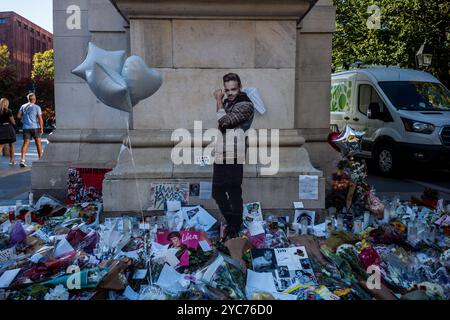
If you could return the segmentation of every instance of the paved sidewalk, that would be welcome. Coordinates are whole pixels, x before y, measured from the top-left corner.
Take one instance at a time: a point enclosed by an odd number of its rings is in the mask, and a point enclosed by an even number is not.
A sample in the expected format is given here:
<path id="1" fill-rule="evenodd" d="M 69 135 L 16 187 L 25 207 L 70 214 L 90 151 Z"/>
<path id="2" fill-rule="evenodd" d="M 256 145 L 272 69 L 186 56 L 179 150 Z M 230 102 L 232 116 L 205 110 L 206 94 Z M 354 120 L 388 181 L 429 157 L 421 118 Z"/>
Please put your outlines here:
<path id="1" fill-rule="evenodd" d="M 19 165 L 21 150 L 23 142 L 22 134 L 18 134 L 16 143 L 15 144 L 15 161 L 18 163 L 14 166 L 9 166 L 9 156 L 4 157 L 0 155 L 0 206 L 14 205 L 16 200 L 24 200 L 28 201 L 28 192 L 30 191 L 31 181 L 31 170 L 32 162 L 38 160 L 38 156 L 35 143 L 31 140 L 25 159 L 28 167 L 22 169 Z M 42 141 L 42 146 L 45 153 L 45 148 L 48 143 L 47 138 L 48 134 L 44 134 Z"/>

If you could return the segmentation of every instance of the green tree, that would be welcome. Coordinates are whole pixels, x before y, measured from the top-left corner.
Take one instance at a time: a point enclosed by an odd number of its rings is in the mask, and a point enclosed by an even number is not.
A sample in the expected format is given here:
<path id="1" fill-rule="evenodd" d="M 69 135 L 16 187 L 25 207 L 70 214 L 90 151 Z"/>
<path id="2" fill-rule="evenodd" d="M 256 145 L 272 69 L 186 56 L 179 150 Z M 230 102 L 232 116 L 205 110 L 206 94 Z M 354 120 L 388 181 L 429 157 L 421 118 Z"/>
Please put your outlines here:
<path id="1" fill-rule="evenodd" d="M 11 63 L 9 50 L 6 44 L 0 44 L 0 97 L 4 97 L 10 100 L 13 98 L 12 89 L 15 87 L 16 77 L 15 67 Z"/>
<path id="2" fill-rule="evenodd" d="M 0 44 L 0 68 L 4 68 L 10 65 L 10 53 L 7 45 L 5 44 Z"/>
<path id="3" fill-rule="evenodd" d="M 31 77 L 34 80 L 38 79 L 45 80 L 54 80 L 54 53 L 53 49 L 51 49 L 41 53 L 36 53 L 33 58 L 33 67 Z"/>
<path id="4" fill-rule="evenodd" d="M 450 59 L 450 2 L 446 0 L 435 0 L 431 1 L 415 0 L 333 0 L 337 9 L 336 18 L 336 32 L 333 38 L 333 63 L 335 67 L 346 67 L 359 60 L 368 64 L 383 65 L 396 65 L 407 68 L 416 68 L 415 54 L 426 39 L 433 50 L 433 64 L 425 70 L 435 75 L 448 87 L 450 87 L 450 75 L 449 71 Z M 370 5 L 375 5 L 380 8 L 381 18 L 380 28 L 368 29 L 367 22 L 373 12 L 367 12 Z"/>

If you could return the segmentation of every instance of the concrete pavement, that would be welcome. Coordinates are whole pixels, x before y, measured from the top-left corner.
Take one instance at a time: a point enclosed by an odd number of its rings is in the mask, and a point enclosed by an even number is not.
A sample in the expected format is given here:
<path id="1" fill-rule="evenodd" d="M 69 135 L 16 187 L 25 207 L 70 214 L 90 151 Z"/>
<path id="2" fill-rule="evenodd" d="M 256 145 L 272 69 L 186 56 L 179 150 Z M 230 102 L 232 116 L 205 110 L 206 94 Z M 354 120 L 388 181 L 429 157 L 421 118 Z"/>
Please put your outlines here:
<path id="1" fill-rule="evenodd" d="M 14 205 L 16 200 L 28 201 L 28 195 L 31 185 L 31 168 L 33 161 L 38 160 L 37 150 L 34 141 L 31 141 L 25 158 L 28 167 L 22 169 L 19 165 L 21 150 L 23 142 L 23 138 L 22 134 L 18 134 L 16 143 L 15 144 L 15 161 L 18 163 L 14 166 L 9 166 L 9 156 L 4 157 L 0 155 L 0 206 Z M 42 146 L 45 153 L 45 148 L 48 143 L 46 133 L 42 138 Z"/>

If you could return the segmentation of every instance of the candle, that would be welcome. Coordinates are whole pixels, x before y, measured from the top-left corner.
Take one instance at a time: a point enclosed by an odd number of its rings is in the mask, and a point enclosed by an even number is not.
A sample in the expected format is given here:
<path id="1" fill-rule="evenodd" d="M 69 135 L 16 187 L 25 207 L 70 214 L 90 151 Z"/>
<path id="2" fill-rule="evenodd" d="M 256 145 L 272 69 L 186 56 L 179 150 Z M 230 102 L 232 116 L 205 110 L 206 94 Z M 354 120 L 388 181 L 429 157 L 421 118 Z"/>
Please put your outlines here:
<path id="1" fill-rule="evenodd" d="M 299 229 L 300 227 L 299 223 L 292 223 L 292 229 L 293 229 L 295 234 L 298 234 L 299 233 Z"/>
<path id="2" fill-rule="evenodd" d="M 369 227 L 370 221 L 370 213 L 367 211 L 364 212 L 363 223 L 363 229 L 367 229 L 365 228 Z"/>
<path id="3" fill-rule="evenodd" d="M 361 219 L 355 219 L 354 222 L 353 231 L 355 234 L 359 234 L 362 230 L 362 223 Z"/>
<path id="4" fill-rule="evenodd" d="M 301 222 L 301 234 L 303 235 L 307 235 L 308 233 L 308 220 L 306 219 L 302 219 Z"/>

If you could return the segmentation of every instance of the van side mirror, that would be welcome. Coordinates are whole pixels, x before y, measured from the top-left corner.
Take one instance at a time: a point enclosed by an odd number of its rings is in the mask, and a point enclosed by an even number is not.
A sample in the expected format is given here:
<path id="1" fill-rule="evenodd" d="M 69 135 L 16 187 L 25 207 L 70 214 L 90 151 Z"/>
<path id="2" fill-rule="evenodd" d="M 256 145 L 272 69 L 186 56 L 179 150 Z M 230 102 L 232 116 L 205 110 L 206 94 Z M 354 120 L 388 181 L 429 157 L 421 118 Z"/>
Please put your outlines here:
<path id="1" fill-rule="evenodd" d="M 367 117 L 370 119 L 380 119 L 381 115 L 380 107 L 378 103 L 377 102 L 373 102 L 369 104 L 367 112 Z"/>

